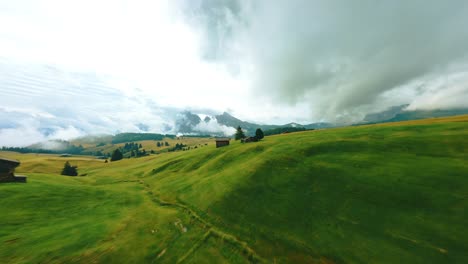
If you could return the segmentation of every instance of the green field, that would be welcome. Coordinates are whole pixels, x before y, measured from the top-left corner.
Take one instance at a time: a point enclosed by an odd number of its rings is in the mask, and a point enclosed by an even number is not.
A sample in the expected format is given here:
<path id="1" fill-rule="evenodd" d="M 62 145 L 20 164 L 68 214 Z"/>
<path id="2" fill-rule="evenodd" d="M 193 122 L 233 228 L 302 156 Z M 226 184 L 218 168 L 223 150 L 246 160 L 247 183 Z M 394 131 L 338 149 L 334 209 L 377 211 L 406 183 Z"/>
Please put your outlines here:
<path id="1" fill-rule="evenodd" d="M 28 184 L 12 183 L 0 184 L 0 263 L 245 263 L 254 262 L 277 263 L 468 263 L 468 116 L 462 116 L 377 125 L 309 131 L 266 137 L 262 142 L 243 144 L 234 141 L 230 146 L 217 149 L 211 144 L 207 147 L 181 152 L 168 153 L 108 163 L 88 157 L 61 158 L 53 155 L 21 154 L 0 151 L 0 156 L 19 159 L 22 163 L 16 172 L 28 175 Z M 79 169 L 80 177 L 59 176 L 60 171 L 67 159 Z"/>

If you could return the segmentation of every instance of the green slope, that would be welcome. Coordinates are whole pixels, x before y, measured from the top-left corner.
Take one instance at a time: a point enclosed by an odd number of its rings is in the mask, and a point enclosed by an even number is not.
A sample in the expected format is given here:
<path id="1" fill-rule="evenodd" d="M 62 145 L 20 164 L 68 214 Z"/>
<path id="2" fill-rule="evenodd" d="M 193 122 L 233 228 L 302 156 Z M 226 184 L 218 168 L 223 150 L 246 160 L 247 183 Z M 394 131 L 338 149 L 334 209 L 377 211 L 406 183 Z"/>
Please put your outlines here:
<path id="1" fill-rule="evenodd" d="M 64 161 L 58 158 L 46 158 L 9 154 L 23 160 L 19 172 L 35 171 L 48 174 L 31 174 L 31 182 L 25 185 L 11 184 L 0 185 L 0 198 L 11 202 L 0 204 L 0 211 L 7 212 L 8 218 L 0 220 L 0 258 L 13 262 L 29 262 L 26 252 L 33 252 L 34 259 L 83 262 L 93 259 L 101 262 L 126 259 L 130 262 L 163 262 L 220 263 L 264 262 L 409 263 L 468 263 L 468 234 L 466 224 L 468 210 L 468 116 L 448 118 L 368 126 L 312 131 L 267 137 L 260 143 L 241 144 L 237 142 L 225 148 L 206 148 L 121 161 L 109 164 L 80 161 L 79 168 L 87 177 L 69 178 L 52 175 Z M 66 245 L 68 249 L 53 254 L 39 244 L 44 237 L 31 238 L 34 243 L 16 233 L 17 227 L 28 226 L 41 229 L 50 245 Z M 61 207 L 69 219 L 54 218 L 48 206 L 37 207 L 38 199 L 59 211 Z M 75 224 L 91 227 L 80 237 L 66 226 Z M 111 240 L 119 229 L 122 238 Z M 67 234 L 66 238 L 54 237 L 53 233 Z M 38 217 L 24 218 L 19 216 L 30 213 Z M 58 228 L 47 227 L 48 222 L 57 223 Z M 77 207 L 70 212 L 70 203 Z M 42 162 L 51 166 L 38 166 Z M 151 233 L 156 228 L 158 236 Z M 52 197 L 67 197 L 61 200 Z M 69 192 L 77 195 L 68 197 Z"/>
<path id="2" fill-rule="evenodd" d="M 154 187 L 163 197 L 188 204 L 201 212 L 207 212 L 207 217 L 226 230 L 239 235 L 255 248 L 260 255 L 286 260 L 296 258 L 306 261 L 309 254 L 318 257 L 324 256 L 335 262 L 413 262 L 424 261 L 449 262 L 467 260 L 467 240 L 465 220 L 467 216 L 468 172 L 468 122 L 414 124 L 395 126 L 375 126 L 308 132 L 284 136 L 269 137 L 261 143 L 249 145 L 236 144 L 229 148 L 186 155 L 185 159 L 173 158 L 165 166 L 163 172 L 149 177 Z"/>

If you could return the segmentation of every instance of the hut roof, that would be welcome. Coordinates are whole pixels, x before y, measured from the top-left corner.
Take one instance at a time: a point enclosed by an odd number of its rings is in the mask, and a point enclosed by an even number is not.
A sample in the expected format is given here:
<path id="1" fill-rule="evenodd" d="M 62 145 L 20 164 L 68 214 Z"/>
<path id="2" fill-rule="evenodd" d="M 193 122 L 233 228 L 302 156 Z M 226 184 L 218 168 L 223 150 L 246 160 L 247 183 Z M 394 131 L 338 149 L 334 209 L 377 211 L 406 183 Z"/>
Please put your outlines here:
<path id="1" fill-rule="evenodd" d="M 2 157 L 0 157 L 0 162 L 6 163 L 16 166 L 17 166 L 21 163 L 17 160 L 9 159 Z"/>

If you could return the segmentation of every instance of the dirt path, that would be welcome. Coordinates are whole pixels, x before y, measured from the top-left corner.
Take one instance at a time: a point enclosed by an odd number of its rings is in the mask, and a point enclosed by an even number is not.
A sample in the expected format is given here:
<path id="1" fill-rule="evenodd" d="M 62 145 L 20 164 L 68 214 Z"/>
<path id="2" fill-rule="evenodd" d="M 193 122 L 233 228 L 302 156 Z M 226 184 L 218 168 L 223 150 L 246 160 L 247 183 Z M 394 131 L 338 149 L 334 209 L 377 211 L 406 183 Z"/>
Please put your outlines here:
<path id="1" fill-rule="evenodd" d="M 204 228 L 208 228 L 208 230 L 199 241 L 192 246 L 176 263 L 181 263 L 187 259 L 194 252 L 211 236 L 221 239 L 229 243 L 240 250 L 247 258 L 251 263 L 266 263 L 266 261 L 257 254 L 253 249 L 249 247 L 247 243 L 238 239 L 234 235 L 223 232 L 201 217 L 194 211 L 184 204 L 167 202 L 163 200 L 152 192 L 150 189 L 150 185 L 146 183 L 142 180 L 137 181 L 143 185 L 145 190 L 150 197 L 153 201 L 161 206 L 169 206 L 174 207 L 179 209 L 183 209 L 182 211 L 186 213 L 200 223 Z"/>

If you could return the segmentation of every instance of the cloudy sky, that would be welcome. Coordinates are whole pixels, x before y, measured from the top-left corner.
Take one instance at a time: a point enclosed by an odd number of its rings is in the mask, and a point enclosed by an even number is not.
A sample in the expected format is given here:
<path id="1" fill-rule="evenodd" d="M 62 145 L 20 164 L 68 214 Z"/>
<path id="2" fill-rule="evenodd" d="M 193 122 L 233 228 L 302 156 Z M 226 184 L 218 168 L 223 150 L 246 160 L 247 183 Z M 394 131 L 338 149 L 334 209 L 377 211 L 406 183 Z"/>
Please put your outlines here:
<path id="1" fill-rule="evenodd" d="M 70 138 L 87 134 L 139 131 L 170 132 L 178 112 L 187 109 L 201 113 L 214 114 L 226 111 L 242 119 L 263 123 L 314 122 L 318 121 L 345 122 L 358 121 L 367 113 L 383 110 L 394 105 L 409 104 L 408 109 L 444 109 L 468 107 L 468 1 L 459 0 L 436 1 L 402 0 L 385 1 L 365 0 L 354 1 L 324 0 L 281 0 L 275 1 L 217 0 L 0 0 L 0 145 L 24 145 L 51 138 Z"/>

